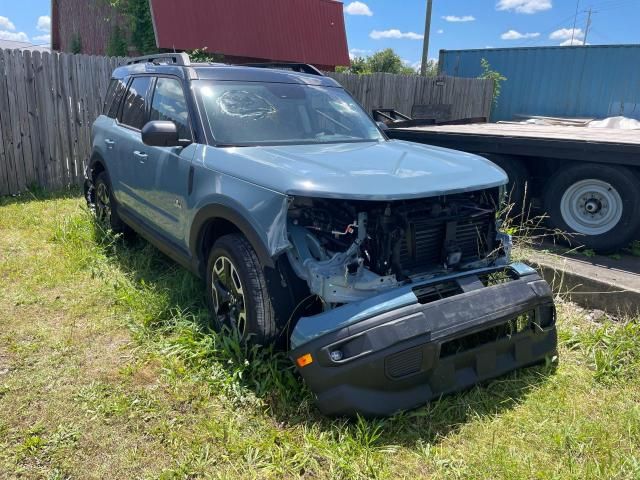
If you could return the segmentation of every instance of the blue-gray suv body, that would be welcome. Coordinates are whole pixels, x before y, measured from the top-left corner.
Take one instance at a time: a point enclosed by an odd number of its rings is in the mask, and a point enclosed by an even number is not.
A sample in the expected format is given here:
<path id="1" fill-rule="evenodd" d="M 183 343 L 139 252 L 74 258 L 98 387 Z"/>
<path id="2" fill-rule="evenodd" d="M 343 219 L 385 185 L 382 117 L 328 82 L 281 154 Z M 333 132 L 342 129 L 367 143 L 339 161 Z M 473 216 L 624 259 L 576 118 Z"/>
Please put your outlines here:
<path id="1" fill-rule="evenodd" d="M 554 355 L 556 348 L 555 314 L 549 286 L 528 266 L 509 263 L 510 237 L 497 229 L 496 214 L 507 179 L 504 171 L 480 156 L 390 139 L 339 84 L 306 64 L 239 66 L 191 63 L 185 53 L 136 58 L 113 72 L 102 115 L 94 123 L 92 133 L 93 152 L 87 170 L 86 197 L 98 216 L 116 232 L 132 229 L 207 282 L 206 294 L 216 326 L 237 329 L 242 338 L 262 344 L 283 340 L 291 349 L 290 356 L 317 397 L 320 410 L 332 414 L 388 414 Z"/>

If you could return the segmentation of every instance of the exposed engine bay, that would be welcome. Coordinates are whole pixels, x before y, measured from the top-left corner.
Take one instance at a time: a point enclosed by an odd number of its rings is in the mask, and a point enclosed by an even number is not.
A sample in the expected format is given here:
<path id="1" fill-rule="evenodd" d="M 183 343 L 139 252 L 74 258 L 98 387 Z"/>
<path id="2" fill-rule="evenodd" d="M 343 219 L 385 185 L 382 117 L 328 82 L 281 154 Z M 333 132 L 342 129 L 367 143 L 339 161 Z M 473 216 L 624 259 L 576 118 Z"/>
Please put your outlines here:
<path id="1" fill-rule="evenodd" d="M 296 275 L 307 282 L 310 292 L 318 296 L 327 308 L 362 299 L 412 281 L 488 266 L 507 264 L 511 245 L 509 236 L 496 230 L 496 213 L 500 198 L 500 188 L 491 188 L 480 191 L 411 200 L 387 201 L 357 201 L 302 197 L 295 197 L 290 202 L 287 219 L 289 240 L 293 248 L 288 250 L 289 261 Z"/>

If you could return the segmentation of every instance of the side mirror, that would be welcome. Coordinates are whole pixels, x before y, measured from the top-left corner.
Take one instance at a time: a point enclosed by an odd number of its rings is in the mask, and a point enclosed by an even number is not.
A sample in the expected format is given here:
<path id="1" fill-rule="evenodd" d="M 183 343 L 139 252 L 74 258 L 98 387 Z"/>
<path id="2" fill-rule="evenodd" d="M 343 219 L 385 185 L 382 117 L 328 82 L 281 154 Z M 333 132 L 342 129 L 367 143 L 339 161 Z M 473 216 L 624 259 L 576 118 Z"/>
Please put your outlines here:
<path id="1" fill-rule="evenodd" d="M 155 120 L 145 124 L 141 132 L 143 143 L 150 146 L 165 147 L 186 146 L 190 144 L 190 140 L 179 139 L 178 131 L 174 122 L 170 121 L 165 121 Z"/>

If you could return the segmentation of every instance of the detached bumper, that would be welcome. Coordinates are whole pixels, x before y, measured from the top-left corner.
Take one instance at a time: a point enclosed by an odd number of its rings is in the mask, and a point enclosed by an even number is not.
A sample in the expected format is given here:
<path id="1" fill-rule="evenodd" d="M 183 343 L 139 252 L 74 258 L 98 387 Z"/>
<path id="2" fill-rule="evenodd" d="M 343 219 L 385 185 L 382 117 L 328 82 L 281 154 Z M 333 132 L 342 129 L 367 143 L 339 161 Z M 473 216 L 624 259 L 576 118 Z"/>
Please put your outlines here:
<path id="1" fill-rule="evenodd" d="M 321 324 L 348 313 L 354 321 L 343 321 L 337 329 L 302 342 L 298 334 L 298 345 L 290 353 L 292 360 L 310 353 L 312 362 L 297 369 L 316 396 L 319 409 L 326 415 L 349 415 L 381 416 L 416 407 L 442 395 L 463 389 L 519 368 L 539 363 L 557 354 L 557 334 L 555 324 L 555 309 L 550 288 L 533 270 L 523 265 L 514 265 L 472 275 L 455 276 L 446 280 L 428 281 L 414 285 L 394 299 L 385 294 L 376 309 L 374 297 L 341 312 L 346 306 L 312 317 L 304 318 L 303 328 L 309 329 L 311 322 Z M 486 278 L 497 275 L 505 274 L 497 284 Z"/>

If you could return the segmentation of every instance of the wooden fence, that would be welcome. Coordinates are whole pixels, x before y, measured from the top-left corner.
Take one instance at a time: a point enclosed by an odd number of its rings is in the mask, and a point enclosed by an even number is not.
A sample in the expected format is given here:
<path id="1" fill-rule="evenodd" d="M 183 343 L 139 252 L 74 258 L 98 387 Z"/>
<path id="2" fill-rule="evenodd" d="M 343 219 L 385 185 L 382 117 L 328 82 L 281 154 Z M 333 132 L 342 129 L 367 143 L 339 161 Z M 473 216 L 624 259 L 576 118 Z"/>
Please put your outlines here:
<path id="1" fill-rule="evenodd" d="M 110 75 L 113 69 L 125 59 L 78 55 L 62 54 L 24 50 L 0 50 L 0 195 L 19 193 L 29 187 L 35 185 L 50 189 L 82 184 L 84 163 L 90 154 L 90 126 L 101 111 Z"/>
<path id="2" fill-rule="evenodd" d="M 0 49 L 0 195 L 17 194 L 34 185 L 49 189 L 82 184 L 84 167 L 91 152 L 90 130 L 92 123 L 101 112 L 110 74 L 115 67 L 124 63 L 126 59 L 79 55 Z M 374 108 L 393 108 L 409 115 L 414 104 L 434 105 L 451 104 L 453 118 L 488 117 L 491 105 L 491 81 L 448 77 L 430 79 L 414 76 L 400 76 L 387 74 L 359 75 L 329 73 L 341 83 L 370 111 Z"/>
<path id="3" fill-rule="evenodd" d="M 457 77 L 447 77 L 427 78 L 415 75 L 408 76 L 379 73 L 368 75 L 361 75 L 337 73 L 328 74 L 342 84 L 365 108 L 370 113 L 372 109 L 383 108 L 392 108 L 406 115 L 412 115 L 413 105 L 450 106 L 451 110 L 450 119 L 458 119 L 484 117 L 488 118 L 490 114 L 493 94 L 493 82 L 489 80 Z"/>

